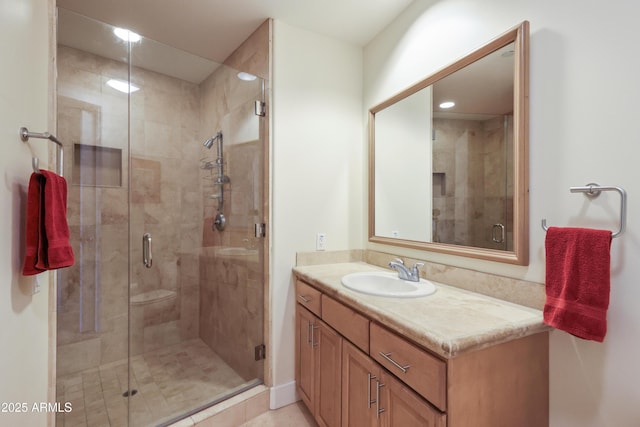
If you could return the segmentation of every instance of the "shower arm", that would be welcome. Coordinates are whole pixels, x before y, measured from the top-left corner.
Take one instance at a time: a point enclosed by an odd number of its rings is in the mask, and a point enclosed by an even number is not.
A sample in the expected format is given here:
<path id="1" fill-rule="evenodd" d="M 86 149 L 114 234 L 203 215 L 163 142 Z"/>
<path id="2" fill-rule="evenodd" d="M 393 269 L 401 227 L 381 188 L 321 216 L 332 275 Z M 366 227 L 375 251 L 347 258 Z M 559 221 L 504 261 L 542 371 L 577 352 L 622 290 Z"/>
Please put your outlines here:
<path id="1" fill-rule="evenodd" d="M 224 171 L 223 137 L 222 131 L 220 131 L 216 134 L 215 138 L 217 145 L 217 153 L 216 164 L 218 168 L 218 176 L 214 184 L 219 186 L 219 190 L 217 199 L 218 201 L 218 211 L 211 227 L 220 231 L 224 230 L 226 223 L 226 219 L 222 211 L 224 206 L 224 192 L 223 183 L 229 182 L 229 178 L 225 176 Z"/>
<path id="2" fill-rule="evenodd" d="M 221 185 L 225 182 L 224 167 L 223 142 L 223 137 L 221 131 L 216 134 L 215 141 L 216 139 L 216 145 L 217 155 L 216 164 L 218 168 L 218 178 L 216 183 Z M 222 190 L 221 193 L 222 196 Z M 218 209 L 221 210 L 221 208 Z"/>
<path id="3" fill-rule="evenodd" d="M 218 204 L 217 212 L 222 212 L 224 205 L 224 191 L 222 187 L 224 183 L 229 183 L 229 178 L 225 176 L 224 171 L 224 164 L 223 141 L 223 135 L 222 131 L 218 131 L 212 139 L 212 143 L 214 140 L 216 143 L 216 153 L 217 157 L 215 161 L 218 170 L 218 174 L 217 178 L 214 182 L 215 185 L 220 185 L 220 190 L 217 196 Z M 212 144 L 207 147 L 210 148 Z"/>
<path id="4" fill-rule="evenodd" d="M 222 158 L 223 154 L 223 136 L 222 131 L 219 131 L 214 138 L 215 141 L 216 139 L 217 145 L 217 156 L 218 158 Z"/>
<path id="5" fill-rule="evenodd" d="M 206 140 L 202 145 L 208 149 L 211 149 L 215 141 L 217 156 L 215 162 L 215 166 L 218 171 L 218 175 L 214 182 L 214 185 L 219 185 L 220 189 L 218 193 L 210 196 L 218 200 L 218 206 L 217 210 L 220 214 L 224 205 L 224 194 L 223 185 L 230 182 L 230 180 L 224 173 L 224 164 L 223 141 L 223 135 L 222 131 L 218 131 L 216 135 Z M 208 169 L 213 169 L 213 164 L 211 168 L 205 167 Z"/>

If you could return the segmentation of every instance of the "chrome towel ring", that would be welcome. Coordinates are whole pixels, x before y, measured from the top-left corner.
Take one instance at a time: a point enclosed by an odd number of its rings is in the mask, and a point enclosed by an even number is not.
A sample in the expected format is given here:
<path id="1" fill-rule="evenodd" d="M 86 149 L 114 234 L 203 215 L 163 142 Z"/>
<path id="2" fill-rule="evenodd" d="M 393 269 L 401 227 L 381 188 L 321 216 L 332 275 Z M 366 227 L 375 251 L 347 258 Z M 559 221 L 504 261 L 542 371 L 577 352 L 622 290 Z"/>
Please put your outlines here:
<path id="1" fill-rule="evenodd" d="M 620 225 L 618 231 L 612 233 L 612 238 L 616 238 L 623 234 L 626 228 L 626 218 L 627 194 L 625 190 L 620 187 L 610 186 L 601 186 L 594 183 L 590 183 L 582 187 L 571 187 L 570 192 L 574 193 L 579 192 L 584 193 L 587 198 L 594 199 L 600 195 L 602 191 L 615 191 L 619 193 L 621 198 L 620 207 Z M 541 223 L 543 230 L 547 231 L 548 229 L 546 222 L 546 219 L 542 219 Z"/>

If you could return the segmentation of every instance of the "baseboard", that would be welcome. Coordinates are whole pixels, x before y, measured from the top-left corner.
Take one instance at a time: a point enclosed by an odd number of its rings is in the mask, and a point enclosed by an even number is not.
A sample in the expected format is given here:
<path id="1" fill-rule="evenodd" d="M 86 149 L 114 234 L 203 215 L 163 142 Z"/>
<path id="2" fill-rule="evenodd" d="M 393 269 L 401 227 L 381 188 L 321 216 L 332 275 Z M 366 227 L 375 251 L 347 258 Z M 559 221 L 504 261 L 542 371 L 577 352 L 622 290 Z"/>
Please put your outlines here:
<path id="1" fill-rule="evenodd" d="M 296 391 L 296 381 L 291 381 L 291 382 L 273 387 L 270 390 L 270 409 L 274 410 L 288 405 L 294 403 L 300 399 Z"/>

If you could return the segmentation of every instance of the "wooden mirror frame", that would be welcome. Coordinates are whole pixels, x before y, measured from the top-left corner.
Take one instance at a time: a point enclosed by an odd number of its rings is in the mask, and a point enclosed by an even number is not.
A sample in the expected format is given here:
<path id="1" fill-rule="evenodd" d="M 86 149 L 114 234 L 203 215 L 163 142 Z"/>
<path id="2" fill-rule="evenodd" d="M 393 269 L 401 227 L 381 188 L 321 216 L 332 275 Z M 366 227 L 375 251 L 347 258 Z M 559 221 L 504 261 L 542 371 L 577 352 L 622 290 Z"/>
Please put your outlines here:
<path id="1" fill-rule="evenodd" d="M 529 149 L 528 145 L 529 123 L 529 21 L 523 22 L 471 53 L 369 110 L 369 242 L 475 258 L 519 265 L 529 265 L 529 207 L 528 203 L 529 187 Z M 375 114 L 403 99 L 486 56 L 511 43 L 515 44 L 514 99 L 514 141 L 513 160 L 514 164 L 513 225 L 513 251 L 506 251 L 443 243 L 425 242 L 387 237 L 375 236 Z"/>

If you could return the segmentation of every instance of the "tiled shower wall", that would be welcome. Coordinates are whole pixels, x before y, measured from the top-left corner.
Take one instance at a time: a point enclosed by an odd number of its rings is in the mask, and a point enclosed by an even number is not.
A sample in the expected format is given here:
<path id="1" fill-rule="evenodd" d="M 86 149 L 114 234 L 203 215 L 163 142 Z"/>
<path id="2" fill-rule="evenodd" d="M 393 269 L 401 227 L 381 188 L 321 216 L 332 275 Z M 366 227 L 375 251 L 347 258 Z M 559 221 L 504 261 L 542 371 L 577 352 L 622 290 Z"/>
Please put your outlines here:
<path id="1" fill-rule="evenodd" d="M 58 376 L 127 358 L 128 318 L 129 218 L 128 203 L 128 115 L 127 96 L 104 85 L 110 77 L 127 81 L 127 65 L 64 46 L 58 46 L 58 133 L 66 148 L 65 176 L 69 182 L 68 207 L 71 239 L 76 257 L 76 265 L 62 271 L 58 294 Z M 160 303 L 132 306 L 133 354 L 198 335 L 198 283 L 197 250 L 201 245 L 201 189 L 197 169 L 201 148 L 198 136 L 199 114 L 199 97 L 196 85 L 134 67 L 131 80 L 142 89 L 131 96 L 131 130 L 133 171 L 131 218 L 133 241 L 132 295 L 149 293 L 154 290 L 164 290 L 169 297 Z M 74 143 L 121 150 L 121 164 L 79 165 L 79 158 L 72 156 Z M 144 269 L 141 265 L 141 239 L 144 232 L 152 232 L 154 247 L 154 269 Z M 104 168 L 110 169 L 109 176 L 121 176 L 120 183 L 95 181 Z M 78 185 L 81 180 L 90 185 Z"/>
<path id="2" fill-rule="evenodd" d="M 202 242 L 200 233 L 201 221 L 200 182 L 198 168 L 203 149 L 199 136 L 199 117 L 200 94 L 198 85 L 149 71 L 133 68 L 131 81 L 143 89 L 132 94 L 131 123 L 131 159 L 132 163 L 131 198 L 131 255 L 132 259 L 131 300 L 131 354 L 136 355 L 198 336 L 198 269 L 193 265 L 194 255 L 199 251 Z M 144 233 L 151 233 L 153 250 L 153 268 L 145 268 L 142 262 L 142 237 Z M 150 303 L 157 297 L 168 299 Z M 133 101 L 141 91 L 140 100 Z"/>
<path id="3" fill-rule="evenodd" d="M 255 346 L 263 343 L 264 291 L 262 276 L 262 242 L 254 236 L 253 224 L 259 221 L 257 208 L 251 206 L 259 200 L 253 192 L 256 183 L 253 177 L 258 168 L 256 163 L 261 160 L 259 141 L 252 141 L 229 146 L 225 149 L 230 180 L 225 213 L 228 219 L 228 225 L 222 233 L 205 227 L 204 235 L 218 235 L 224 243 L 204 248 L 200 256 L 200 338 L 219 354 L 224 361 L 246 380 L 262 377 L 263 363 L 254 361 Z M 224 253 L 224 249 L 231 249 L 232 253 Z"/>
<path id="4" fill-rule="evenodd" d="M 507 245 L 494 243 L 491 239 L 492 225 L 496 223 L 513 224 L 513 180 L 506 177 L 513 177 L 513 166 L 511 161 L 513 154 L 513 144 L 508 132 L 505 132 L 505 119 L 500 117 L 484 121 L 468 120 L 433 119 L 433 123 L 436 137 L 433 145 L 434 199 L 434 228 L 434 239 L 440 242 L 487 248 L 512 250 L 513 242 L 508 237 L 512 235 L 512 230 L 507 227 Z M 512 116 L 507 117 L 507 126 L 513 130 Z"/>
<path id="5" fill-rule="evenodd" d="M 208 197 L 218 191 L 210 180 L 203 179 L 203 203 L 205 222 L 203 230 L 203 249 L 200 260 L 200 337 L 246 380 L 263 377 L 263 361 L 254 361 L 255 346 L 263 344 L 264 314 L 264 289 L 263 239 L 255 237 L 254 224 L 262 221 L 264 209 L 264 151 L 263 136 L 266 132 L 264 120 L 259 120 L 254 113 L 254 102 L 262 97 L 260 82 L 243 82 L 237 78 L 237 69 L 264 78 L 268 77 L 269 26 L 267 21 L 226 61 L 233 68 L 221 67 L 202 83 L 202 127 L 206 133 L 203 138 L 222 130 L 224 137 L 225 174 L 229 176 L 231 182 L 224 186 L 224 213 L 228 223 L 224 231 L 212 230 L 211 223 L 217 210 L 217 201 Z M 233 248 L 237 252 L 230 254 L 222 254 L 218 248 Z M 208 157 L 214 158 L 214 147 Z M 220 95 L 234 93 L 233 97 Z"/>

